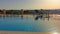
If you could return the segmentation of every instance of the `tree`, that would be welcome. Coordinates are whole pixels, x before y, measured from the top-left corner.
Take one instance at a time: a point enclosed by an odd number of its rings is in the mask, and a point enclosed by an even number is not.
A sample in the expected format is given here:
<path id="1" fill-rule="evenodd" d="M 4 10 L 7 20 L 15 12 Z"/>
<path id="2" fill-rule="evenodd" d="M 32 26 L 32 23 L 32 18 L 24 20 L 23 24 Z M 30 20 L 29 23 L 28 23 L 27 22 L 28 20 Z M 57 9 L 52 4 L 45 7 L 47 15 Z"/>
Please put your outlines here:
<path id="1" fill-rule="evenodd" d="M 10 10 L 11 15 L 13 15 L 14 11 L 12 10 Z"/>
<path id="2" fill-rule="evenodd" d="M 25 14 L 24 13 L 24 10 L 22 8 L 21 10 L 21 15 Z"/>

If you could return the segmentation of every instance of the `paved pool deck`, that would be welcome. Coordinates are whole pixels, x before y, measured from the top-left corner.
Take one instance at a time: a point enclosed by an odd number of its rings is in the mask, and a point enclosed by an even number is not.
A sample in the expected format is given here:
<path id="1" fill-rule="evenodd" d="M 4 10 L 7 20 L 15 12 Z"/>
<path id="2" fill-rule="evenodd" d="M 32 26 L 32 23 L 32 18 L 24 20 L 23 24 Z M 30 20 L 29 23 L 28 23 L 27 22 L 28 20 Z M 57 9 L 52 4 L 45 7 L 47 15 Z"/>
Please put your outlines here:
<path id="1" fill-rule="evenodd" d="M 60 32 L 26 32 L 14 31 L 0 31 L 0 34 L 60 34 Z"/>

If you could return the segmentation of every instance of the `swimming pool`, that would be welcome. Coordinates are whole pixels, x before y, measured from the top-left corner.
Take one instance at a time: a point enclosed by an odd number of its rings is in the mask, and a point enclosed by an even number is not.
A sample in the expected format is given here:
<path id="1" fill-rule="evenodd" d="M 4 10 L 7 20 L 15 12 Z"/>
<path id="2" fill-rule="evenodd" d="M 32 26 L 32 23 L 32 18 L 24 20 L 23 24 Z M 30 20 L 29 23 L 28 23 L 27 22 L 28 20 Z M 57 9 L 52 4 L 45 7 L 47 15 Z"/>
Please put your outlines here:
<path id="1" fill-rule="evenodd" d="M 6 16 L 4 17 L 0 17 L 0 31 L 18 31 L 31 32 L 53 32 L 60 31 L 58 30 L 59 28 L 60 23 L 59 25 L 60 20 L 57 20 L 60 18 L 57 19 L 53 18 L 55 19 L 51 18 L 50 17 L 49 22 L 47 18 L 36 20 L 35 21 L 35 17 L 31 16 L 24 16 L 23 18 L 19 16 Z M 58 26 L 58 27 L 57 28 L 57 26 Z"/>

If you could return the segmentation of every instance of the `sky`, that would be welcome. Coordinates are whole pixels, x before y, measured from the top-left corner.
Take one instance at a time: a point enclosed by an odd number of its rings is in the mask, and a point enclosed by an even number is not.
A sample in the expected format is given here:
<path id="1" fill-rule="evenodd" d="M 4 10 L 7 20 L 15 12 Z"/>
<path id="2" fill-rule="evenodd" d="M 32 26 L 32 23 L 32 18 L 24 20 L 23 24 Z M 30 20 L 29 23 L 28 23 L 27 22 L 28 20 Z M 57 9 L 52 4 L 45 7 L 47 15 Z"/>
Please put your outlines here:
<path id="1" fill-rule="evenodd" d="M 0 9 L 60 9 L 60 0 L 0 0 Z"/>

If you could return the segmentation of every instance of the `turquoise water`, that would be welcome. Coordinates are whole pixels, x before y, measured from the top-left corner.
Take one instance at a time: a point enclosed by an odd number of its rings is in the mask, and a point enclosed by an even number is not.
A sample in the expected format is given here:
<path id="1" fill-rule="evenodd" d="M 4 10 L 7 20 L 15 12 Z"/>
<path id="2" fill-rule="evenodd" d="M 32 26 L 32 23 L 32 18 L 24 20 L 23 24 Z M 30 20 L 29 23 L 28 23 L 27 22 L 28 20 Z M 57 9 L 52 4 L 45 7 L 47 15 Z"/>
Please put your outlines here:
<path id="1" fill-rule="evenodd" d="M 6 31 L 19 31 L 32 32 L 49 32 L 58 31 L 56 29 L 55 22 L 56 24 L 55 19 L 54 21 L 51 17 L 50 19 L 49 22 L 47 18 L 35 20 L 35 17 L 29 16 L 31 17 L 25 16 L 23 18 L 18 16 L 9 16 L 11 17 L 6 16 L 4 17 L 0 17 L 0 30 L 3 31 L 1 30 Z"/>

